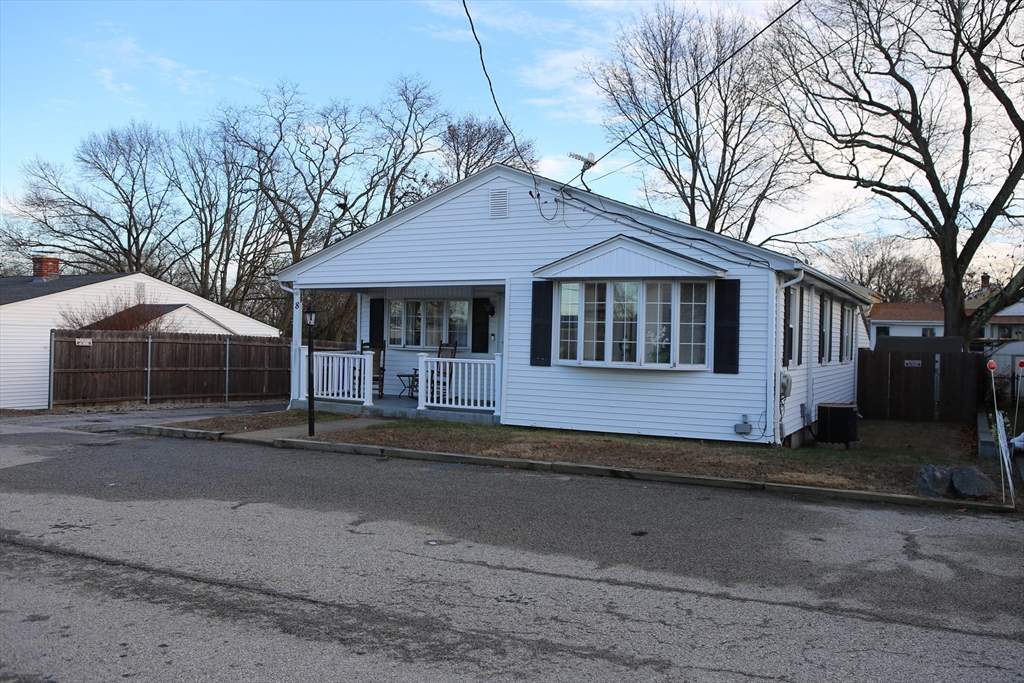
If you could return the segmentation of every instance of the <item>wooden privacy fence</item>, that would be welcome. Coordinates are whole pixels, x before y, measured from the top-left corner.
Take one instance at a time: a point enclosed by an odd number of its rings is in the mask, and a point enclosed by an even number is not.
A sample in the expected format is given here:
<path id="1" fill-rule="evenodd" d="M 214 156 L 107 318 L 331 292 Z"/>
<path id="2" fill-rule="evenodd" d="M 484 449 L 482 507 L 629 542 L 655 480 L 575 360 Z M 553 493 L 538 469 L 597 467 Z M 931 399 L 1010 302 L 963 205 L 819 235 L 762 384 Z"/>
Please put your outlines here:
<path id="1" fill-rule="evenodd" d="M 984 390 L 984 359 L 981 354 L 913 351 L 874 351 L 860 348 L 858 359 L 858 410 L 864 418 L 918 421 L 973 422 L 976 418 L 979 399 Z"/>
<path id="2" fill-rule="evenodd" d="M 140 402 L 150 403 L 192 401 L 199 402 L 283 398 L 290 395 L 290 340 L 270 337 L 230 336 L 208 334 L 54 330 L 51 334 L 51 405 L 81 405 L 103 403 Z"/>

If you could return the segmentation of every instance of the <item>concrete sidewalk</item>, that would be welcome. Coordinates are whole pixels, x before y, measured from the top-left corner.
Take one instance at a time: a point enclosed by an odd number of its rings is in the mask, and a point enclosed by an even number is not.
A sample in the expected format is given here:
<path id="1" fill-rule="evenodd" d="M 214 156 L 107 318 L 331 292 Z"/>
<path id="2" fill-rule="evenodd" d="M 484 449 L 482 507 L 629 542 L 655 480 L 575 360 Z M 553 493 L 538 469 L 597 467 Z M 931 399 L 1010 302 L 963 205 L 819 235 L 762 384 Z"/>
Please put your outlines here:
<path id="1" fill-rule="evenodd" d="M 228 434 L 221 435 L 221 440 L 239 442 L 264 443 L 270 444 L 279 439 L 301 439 L 308 438 L 308 424 Z M 325 421 L 315 424 L 315 433 L 319 436 L 341 431 L 360 429 L 376 424 L 381 424 L 390 421 L 385 419 L 364 417 L 358 417 L 347 419 Z"/>

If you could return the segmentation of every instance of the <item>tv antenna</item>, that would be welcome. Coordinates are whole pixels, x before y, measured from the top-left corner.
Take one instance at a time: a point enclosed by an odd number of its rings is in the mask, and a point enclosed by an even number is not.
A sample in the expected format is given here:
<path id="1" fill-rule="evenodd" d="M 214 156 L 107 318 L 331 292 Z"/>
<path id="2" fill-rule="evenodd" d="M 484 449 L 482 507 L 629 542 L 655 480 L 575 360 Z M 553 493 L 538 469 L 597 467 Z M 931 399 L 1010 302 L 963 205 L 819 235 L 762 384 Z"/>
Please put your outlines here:
<path id="1" fill-rule="evenodd" d="M 580 180 L 586 190 L 590 192 L 589 188 L 584 181 L 583 176 L 589 169 L 596 165 L 595 154 L 591 152 L 586 157 L 569 151 L 568 156 L 573 159 L 581 161 L 583 165 L 580 175 Z"/>

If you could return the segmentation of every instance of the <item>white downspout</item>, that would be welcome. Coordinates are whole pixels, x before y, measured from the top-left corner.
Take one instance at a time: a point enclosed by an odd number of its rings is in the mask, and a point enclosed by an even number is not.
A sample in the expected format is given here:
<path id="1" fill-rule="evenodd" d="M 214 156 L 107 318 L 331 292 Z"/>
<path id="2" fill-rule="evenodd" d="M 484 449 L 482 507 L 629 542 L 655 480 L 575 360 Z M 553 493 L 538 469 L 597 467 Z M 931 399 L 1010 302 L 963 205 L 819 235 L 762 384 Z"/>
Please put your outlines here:
<path id="1" fill-rule="evenodd" d="M 783 428 L 780 422 L 779 407 L 781 400 L 781 388 L 777 373 L 782 372 L 781 359 L 779 355 L 778 331 L 783 310 L 782 294 L 786 289 L 801 282 L 806 274 L 801 267 L 797 276 L 791 280 L 778 284 L 775 296 L 775 313 L 773 317 L 775 328 L 770 336 L 772 343 L 770 357 L 773 370 L 769 379 L 769 386 L 772 386 L 771 408 L 773 431 L 773 443 L 781 446 L 783 437 Z M 784 333 L 782 338 L 784 346 Z"/>
<path id="2" fill-rule="evenodd" d="M 818 307 L 816 303 L 817 289 L 813 284 L 810 288 L 809 306 L 808 375 L 806 395 L 807 415 L 804 421 L 809 428 L 813 423 L 815 418 L 814 391 L 814 369 L 817 362 L 817 352 L 818 346 L 815 334 L 815 317 Z"/>

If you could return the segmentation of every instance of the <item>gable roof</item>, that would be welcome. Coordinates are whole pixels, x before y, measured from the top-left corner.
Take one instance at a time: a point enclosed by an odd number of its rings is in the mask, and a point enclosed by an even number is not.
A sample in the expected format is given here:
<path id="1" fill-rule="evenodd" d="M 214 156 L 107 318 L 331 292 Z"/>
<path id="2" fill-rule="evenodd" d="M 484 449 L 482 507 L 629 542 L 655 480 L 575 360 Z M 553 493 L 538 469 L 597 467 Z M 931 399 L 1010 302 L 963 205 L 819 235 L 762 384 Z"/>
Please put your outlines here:
<path id="1" fill-rule="evenodd" d="M 677 220 L 572 187 L 565 184 L 497 163 L 469 177 L 445 188 L 407 208 L 335 243 L 280 271 L 277 276 L 281 282 L 293 282 L 305 271 L 348 251 L 392 228 L 405 223 L 429 211 L 452 198 L 481 186 L 496 178 L 504 178 L 535 189 L 537 193 L 550 193 L 557 202 L 571 202 L 574 207 L 590 213 L 603 214 L 615 222 L 633 227 L 646 232 L 658 232 L 683 244 L 702 242 L 721 249 L 729 254 L 779 270 L 792 270 L 799 267 L 798 261 L 786 255 L 686 224 Z"/>
<path id="2" fill-rule="evenodd" d="M 88 330 L 117 330 L 128 329 L 125 325 L 145 325 L 174 311 L 186 306 L 186 304 L 153 304 L 141 303 L 117 312 L 82 328 Z"/>
<path id="3" fill-rule="evenodd" d="M 553 279 L 563 278 L 612 277 L 724 277 L 726 271 L 635 238 L 621 234 L 537 269 L 532 273 L 537 277 Z"/>
<path id="4" fill-rule="evenodd" d="M 934 322 L 941 323 L 945 320 L 942 303 L 877 303 L 872 306 L 868 316 L 872 322 Z"/>
<path id="5" fill-rule="evenodd" d="M 4 277 L 0 278 L 0 305 L 4 305 L 72 290 L 77 288 L 127 276 L 129 274 L 92 274 L 88 275 L 78 275 L 62 276 L 49 280 L 42 280 L 29 276 Z"/>

